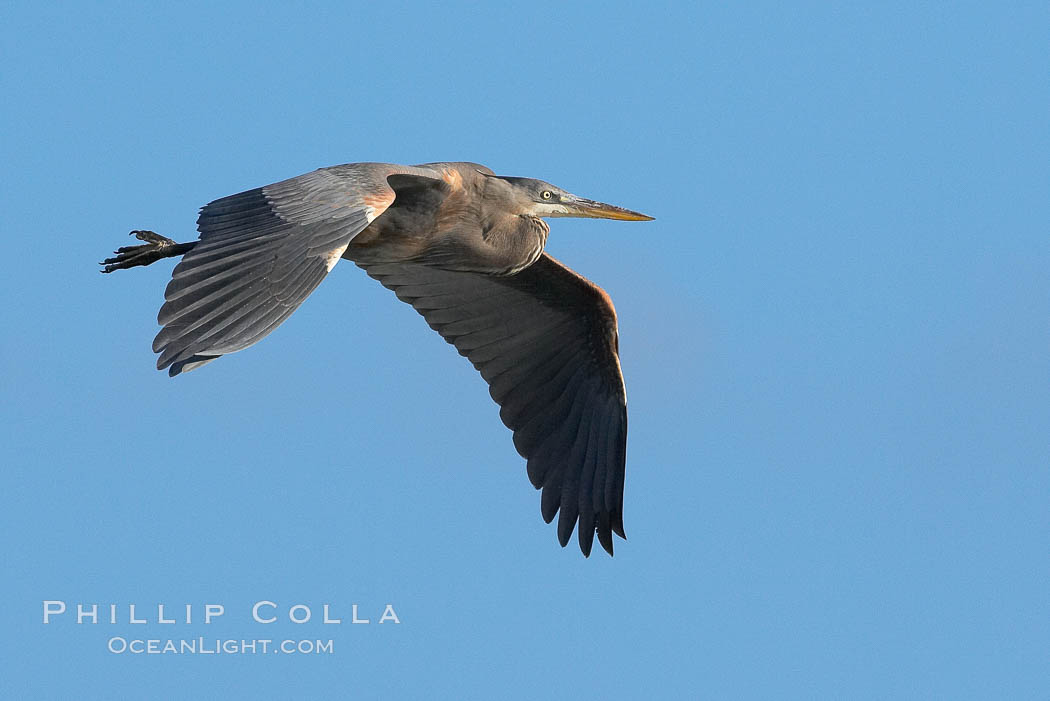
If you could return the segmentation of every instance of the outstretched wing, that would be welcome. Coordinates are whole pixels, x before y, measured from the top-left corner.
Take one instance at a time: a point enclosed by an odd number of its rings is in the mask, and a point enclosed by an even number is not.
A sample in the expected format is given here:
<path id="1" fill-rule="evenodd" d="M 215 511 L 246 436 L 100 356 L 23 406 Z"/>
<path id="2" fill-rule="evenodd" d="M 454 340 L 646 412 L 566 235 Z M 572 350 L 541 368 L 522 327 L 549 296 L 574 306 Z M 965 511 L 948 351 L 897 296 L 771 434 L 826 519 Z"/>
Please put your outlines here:
<path id="1" fill-rule="evenodd" d="M 578 540 L 583 553 L 589 556 L 595 532 L 604 549 L 613 554 L 612 532 L 624 537 L 622 512 L 627 430 L 626 396 L 618 359 L 616 316 L 611 301 L 601 289 L 545 254 L 533 265 L 512 277 L 448 271 L 407 263 L 358 264 L 421 313 L 429 324 L 471 361 L 489 384 L 492 398 L 501 405 L 500 418 L 514 433 L 514 443 L 519 453 L 528 460 L 528 474 L 533 486 L 542 490 L 541 513 L 548 524 L 559 510 L 558 538 L 565 547 L 579 519 Z"/>
<path id="2" fill-rule="evenodd" d="M 428 169 L 365 163 L 331 167 L 215 201 L 202 208 L 198 221 L 200 240 L 174 269 L 158 319 L 163 328 L 154 339 L 153 351 L 161 354 L 156 365 L 173 376 L 219 357 L 254 345 L 284 321 L 319 284 L 339 259 L 352 239 L 393 202 L 395 196 L 385 179 L 395 172 L 429 178 L 440 177 Z"/>

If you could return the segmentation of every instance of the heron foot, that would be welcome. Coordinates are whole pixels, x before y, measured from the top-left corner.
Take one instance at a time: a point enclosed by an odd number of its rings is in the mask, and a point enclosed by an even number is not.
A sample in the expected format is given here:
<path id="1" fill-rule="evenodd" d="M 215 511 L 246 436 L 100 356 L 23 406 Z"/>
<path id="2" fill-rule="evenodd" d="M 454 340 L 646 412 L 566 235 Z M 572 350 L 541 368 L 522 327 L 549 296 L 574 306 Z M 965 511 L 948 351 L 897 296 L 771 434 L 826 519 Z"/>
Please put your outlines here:
<path id="1" fill-rule="evenodd" d="M 121 247 L 114 251 L 116 255 L 106 259 L 99 264 L 105 267 L 99 272 L 110 273 L 116 270 L 148 265 L 160 259 L 184 253 L 188 248 L 186 244 L 179 244 L 168 238 L 148 230 L 134 230 L 129 233 L 146 244 L 141 245 Z"/>

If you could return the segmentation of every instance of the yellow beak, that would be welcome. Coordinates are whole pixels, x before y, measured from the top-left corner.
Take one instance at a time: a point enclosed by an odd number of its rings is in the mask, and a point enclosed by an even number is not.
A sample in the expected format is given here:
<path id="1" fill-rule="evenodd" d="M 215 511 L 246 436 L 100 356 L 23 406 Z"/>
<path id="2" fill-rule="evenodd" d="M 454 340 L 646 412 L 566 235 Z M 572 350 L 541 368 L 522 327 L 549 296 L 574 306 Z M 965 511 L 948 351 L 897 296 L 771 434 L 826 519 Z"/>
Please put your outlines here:
<path id="1" fill-rule="evenodd" d="M 591 218 L 597 218 L 627 221 L 652 221 L 653 217 L 612 205 L 574 196 L 563 198 L 562 202 L 569 211 L 568 216 Z"/>

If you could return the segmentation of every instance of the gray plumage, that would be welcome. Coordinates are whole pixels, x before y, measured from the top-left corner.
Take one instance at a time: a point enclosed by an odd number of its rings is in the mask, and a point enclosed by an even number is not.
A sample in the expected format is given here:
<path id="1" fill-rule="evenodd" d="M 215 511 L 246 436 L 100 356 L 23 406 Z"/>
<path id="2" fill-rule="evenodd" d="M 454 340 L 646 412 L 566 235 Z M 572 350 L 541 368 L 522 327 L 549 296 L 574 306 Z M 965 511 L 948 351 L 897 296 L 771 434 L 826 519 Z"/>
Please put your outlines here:
<path id="1" fill-rule="evenodd" d="M 283 322 L 321 282 L 341 257 L 351 260 L 414 308 L 482 374 L 521 455 L 527 459 L 528 478 L 541 493 L 541 514 L 548 523 L 560 512 L 557 530 L 560 543 L 566 545 L 577 522 L 580 549 L 588 556 L 595 533 L 604 549 L 613 554 L 612 532 L 624 537 L 622 506 L 626 450 L 626 397 L 618 359 L 616 315 L 605 292 L 542 252 L 550 229 L 541 217 L 576 216 L 646 221 L 645 215 L 577 197 L 543 181 L 495 176 L 490 169 L 471 163 L 438 163 L 416 166 L 364 163 L 332 167 L 214 201 L 202 208 L 198 221 L 199 241 L 181 245 L 151 232 L 134 232 L 146 245 L 119 248 L 115 257 L 106 260 L 104 272 L 152 263 L 160 258 L 186 254 L 174 270 L 157 320 L 163 327 L 152 344 L 161 368 L 173 376 L 255 344 Z"/>

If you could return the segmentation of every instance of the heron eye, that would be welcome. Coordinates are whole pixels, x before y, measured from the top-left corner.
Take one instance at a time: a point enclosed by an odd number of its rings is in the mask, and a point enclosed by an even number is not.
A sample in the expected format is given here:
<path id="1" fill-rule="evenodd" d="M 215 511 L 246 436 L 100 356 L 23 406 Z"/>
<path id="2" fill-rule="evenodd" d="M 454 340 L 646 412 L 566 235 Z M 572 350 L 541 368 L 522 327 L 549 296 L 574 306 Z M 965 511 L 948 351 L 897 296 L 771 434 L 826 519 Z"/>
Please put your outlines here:
<path id="1" fill-rule="evenodd" d="M 546 190 L 541 193 L 541 197 L 545 200 L 549 200 L 552 196 L 552 192 L 548 190 Z"/>

